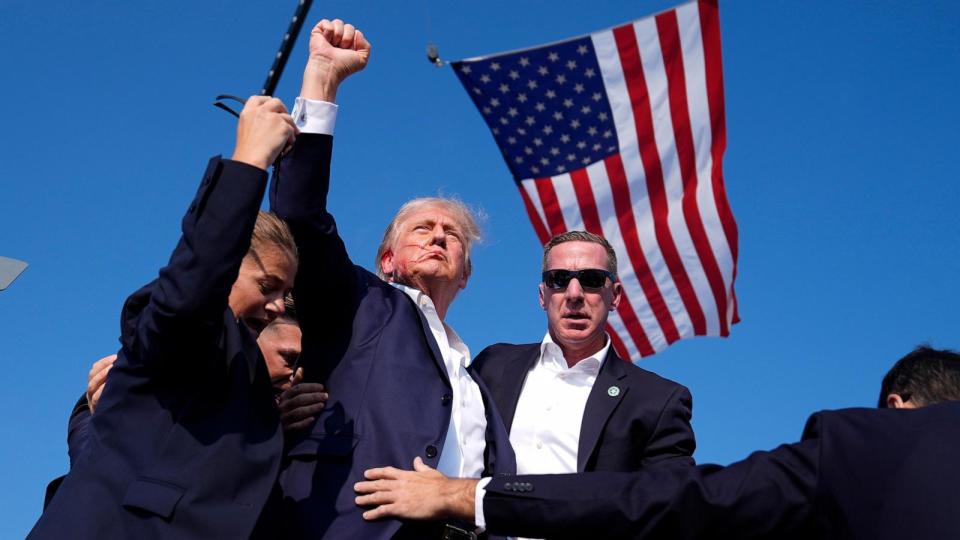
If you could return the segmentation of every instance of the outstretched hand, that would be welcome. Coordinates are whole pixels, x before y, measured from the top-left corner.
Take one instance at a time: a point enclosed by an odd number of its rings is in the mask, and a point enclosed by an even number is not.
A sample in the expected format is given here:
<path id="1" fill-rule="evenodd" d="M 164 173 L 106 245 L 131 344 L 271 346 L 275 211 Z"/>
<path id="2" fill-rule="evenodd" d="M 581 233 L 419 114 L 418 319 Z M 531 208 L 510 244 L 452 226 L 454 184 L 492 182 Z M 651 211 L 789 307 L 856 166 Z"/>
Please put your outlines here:
<path id="1" fill-rule="evenodd" d="M 449 478 L 425 464 L 418 456 L 413 463 L 414 471 L 407 471 L 391 467 L 368 469 L 364 474 L 366 481 L 356 483 L 354 489 L 358 495 L 355 500 L 357 505 L 373 507 L 363 513 L 363 519 L 370 520 L 392 517 L 416 520 L 434 520 L 446 518 L 456 518 L 473 522 L 475 490 L 478 480 Z"/>
<path id="2" fill-rule="evenodd" d="M 304 75 L 301 96 L 310 99 L 334 102 L 337 89 L 340 83 L 352 74 L 364 69 L 370 57 L 371 46 L 361 31 L 339 19 L 330 20 L 322 19 L 311 31 L 309 46 L 309 55 Z"/>

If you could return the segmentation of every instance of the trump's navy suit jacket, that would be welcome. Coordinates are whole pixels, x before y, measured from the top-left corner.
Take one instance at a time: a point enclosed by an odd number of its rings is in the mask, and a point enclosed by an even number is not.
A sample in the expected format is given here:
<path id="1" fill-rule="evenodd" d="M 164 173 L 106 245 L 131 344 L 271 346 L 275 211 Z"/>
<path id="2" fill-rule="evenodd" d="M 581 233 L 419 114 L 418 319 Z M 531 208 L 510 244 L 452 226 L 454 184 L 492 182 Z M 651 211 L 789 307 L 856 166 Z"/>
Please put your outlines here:
<path id="1" fill-rule="evenodd" d="M 665 461 L 679 465 L 694 465 L 692 455 L 695 449 L 695 437 L 690 423 L 692 404 L 691 395 L 685 387 L 622 360 L 610 347 L 589 395 L 582 419 L 577 458 L 577 471 L 632 471 L 651 464 Z M 476 358 L 472 367 L 487 385 L 509 432 L 527 374 L 539 359 L 541 343 L 520 345 L 498 344 L 486 348 Z"/>
<path id="2" fill-rule="evenodd" d="M 266 183 L 266 172 L 246 164 L 215 158 L 209 164 L 196 197 L 182 222 L 182 237 L 159 277 L 126 300 L 121 319 L 121 348 L 87 432 L 85 447 L 75 458 L 71 470 L 30 534 L 30 539 L 95 538 L 232 539 L 249 537 L 276 481 L 280 465 L 283 441 L 269 376 L 254 336 L 236 319 L 226 302 L 249 244 Z"/>
<path id="3" fill-rule="evenodd" d="M 327 165 L 331 156 L 332 136 L 301 133 L 293 150 L 287 155 L 270 191 L 272 209 L 290 224 L 300 251 L 300 265 L 294 292 L 303 335 L 301 359 L 307 378 L 325 383 L 330 399 L 312 427 L 289 444 L 281 480 L 286 537 L 382 539 L 395 535 L 418 536 L 395 519 L 365 523 L 354 501 L 353 483 L 362 480 L 364 469 L 383 465 L 409 469 L 417 455 L 434 468 L 445 449 L 444 441 L 451 418 L 451 386 L 436 342 L 425 330 L 427 322 L 408 295 L 351 262 L 332 216 L 327 212 Z M 485 398 L 488 425 L 486 459 L 488 473 L 515 472 L 515 462 L 503 424 L 489 400 Z"/>
<path id="4" fill-rule="evenodd" d="M 542 535 L 561 538 L 792 539 L 881 540 L 960 538 L 960 408 L 958 401 L 913 410 L 855 409 L 822 412 L 811 417 L 800 443 L 781 446 L 773 451 L 756 453 L 727 467 L 708 466 L 684 468 L 654 466 L 634 474 L 614 473 L 494 478 L 487 488 L 484 509 L 488 529 L 499 534 Z"/>

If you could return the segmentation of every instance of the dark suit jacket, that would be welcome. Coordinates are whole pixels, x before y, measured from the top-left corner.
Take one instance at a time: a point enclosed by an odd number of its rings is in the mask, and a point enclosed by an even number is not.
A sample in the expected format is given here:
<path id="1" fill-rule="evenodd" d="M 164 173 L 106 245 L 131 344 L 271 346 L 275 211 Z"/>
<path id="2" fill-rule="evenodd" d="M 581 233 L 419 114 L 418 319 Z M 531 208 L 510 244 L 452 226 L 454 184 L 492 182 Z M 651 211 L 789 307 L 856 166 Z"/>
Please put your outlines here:
<path id="1" fill-rule="evenodd" d="M 693 538 L 894 540 L 960 538 L 960 505 L 957 492 L 960 478 L 960 402 L 951 402 L 915 410 L 853 409 L 819 413 L 810 418 L 801 442 L 758 453 L 727 467 L 707 466 L 695 468 L 652 467 L 635 474 L 612 473 L 494 478 L 487 488 L 484 506 L 488 529 L 501 534 L 546 535 L 567 538 Z"/>
<path id="2" fill-rule="evenodd" d="M 303 335 L 301 360 L 307 377 L 324 382 L 331 397 L 313 427 L 290 444 L 281 478 L 285 536 L 299 538 L 388 538 L 401 532 L 399 520 L 365 522 L 354 500 L 353 484 L 361 480 L 364 469 L 377 466 L 393 466 L 410 469 L 416 455 L 435 468 L 442 452 L 451 414 L 451 387 L 436 341 L 428 334 L 422 314 L 407 295 L 350 261 L 332 216 L 326 211 L 327 174 L 332 142 L 330 136 L 301 134 L 293 151 L 287 155 L 271 189 L 271 208 L 290 224 L 300 251 L 300 267 L 294 291 Z M 487 461 L 489 472 L 515 472 L 515 461 L 501 420 L 488 400 L 486 409 L 488 426 Z"/>
<path id="3" fill-rule="evenodd" d="M 695 440 L 690 423 L 692 402 L 690 393 L 685 387 L 622 360 L 611 347 L 588 397 L 580 432 L 577 471 L 632 471 L 644 466 L 668 460 L 676 464 L 692 465 Z M 521 345 L 497 344 L 484 349 L 477 357 L 472 367 L 485 382 L 509 431 L 526 376 L 539 358 L 541 344 Z M 612 386 L 619 389 L 617 396 L 609 396 L 608 391 Z"/>
<path id="4" fill-rule="evenodd" d="M 266 172 L 245 164 L 212 158 L 196 197 L 183 220 L 181 240 L 157 279 L 127 298 L 121 318 L 121 350 L 88 428 L 86 447 L 75 459 L 72 468 L 31 533 L 30 538 L 248 538 L 274 485 L 281 461 L 282 435 L 269 377 L 254 337 L 236 319 L 226 303 L 249 242 L 266 183 Z"/>

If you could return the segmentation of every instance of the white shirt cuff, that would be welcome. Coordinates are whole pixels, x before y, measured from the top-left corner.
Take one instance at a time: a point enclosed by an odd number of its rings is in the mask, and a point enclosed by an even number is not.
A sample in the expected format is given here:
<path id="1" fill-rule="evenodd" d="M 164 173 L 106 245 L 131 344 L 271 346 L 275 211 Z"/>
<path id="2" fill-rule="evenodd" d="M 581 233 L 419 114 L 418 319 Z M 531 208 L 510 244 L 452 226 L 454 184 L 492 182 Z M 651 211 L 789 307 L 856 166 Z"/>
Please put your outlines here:
<path id="1" fill-rule="evenodd" d="M 482 532 L 486 530 L 486 523 L 483 511 L 483 501 L 485 494 L 485 488 L 493 478 L 491 477 L 486 477 L 479 480 L 476 487 L 475 494 L 475 514 L 474 523 L 478 532 Z"/>
<path id="2" fill-rule="evenodd" d="M 308 133 L 333 135 L 338 109 L 338 105 L 328 102 L 297 97 L 291 115 L 298 129 L 303 133 Z"/>

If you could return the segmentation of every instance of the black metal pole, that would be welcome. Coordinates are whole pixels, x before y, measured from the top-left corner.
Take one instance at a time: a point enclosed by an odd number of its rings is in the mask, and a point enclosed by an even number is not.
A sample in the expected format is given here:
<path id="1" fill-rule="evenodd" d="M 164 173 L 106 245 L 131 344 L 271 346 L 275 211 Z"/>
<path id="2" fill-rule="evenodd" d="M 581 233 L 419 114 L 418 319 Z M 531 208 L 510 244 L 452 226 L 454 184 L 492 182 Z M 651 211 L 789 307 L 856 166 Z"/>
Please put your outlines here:
<path id="1" fill-rule="evenodd" d="M 273 95 L 280 78 L 311 6 L 313 0 L 299 0 L 299 3 L 293 16 L 288 29 L 283 38 L 283 40 L 261 90 L 261 95 Z"/>

